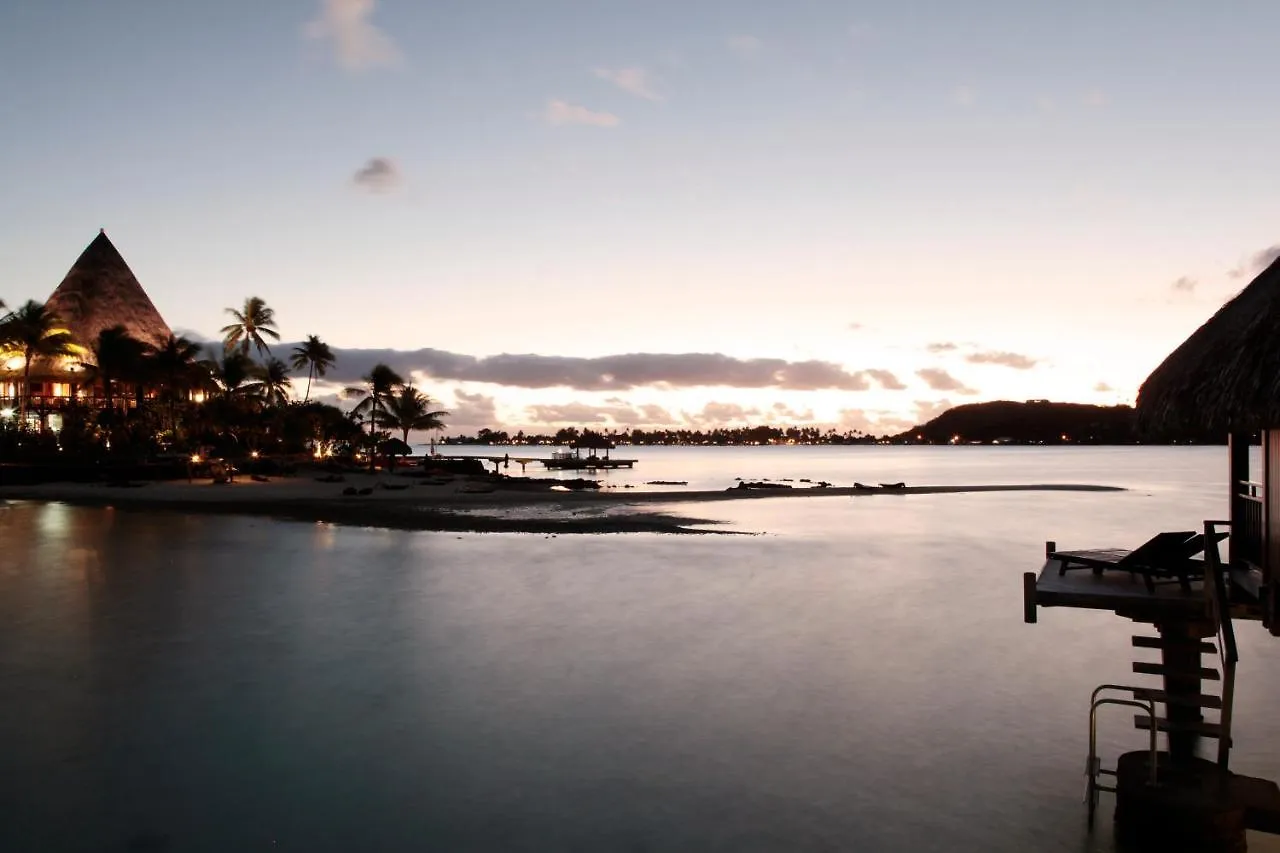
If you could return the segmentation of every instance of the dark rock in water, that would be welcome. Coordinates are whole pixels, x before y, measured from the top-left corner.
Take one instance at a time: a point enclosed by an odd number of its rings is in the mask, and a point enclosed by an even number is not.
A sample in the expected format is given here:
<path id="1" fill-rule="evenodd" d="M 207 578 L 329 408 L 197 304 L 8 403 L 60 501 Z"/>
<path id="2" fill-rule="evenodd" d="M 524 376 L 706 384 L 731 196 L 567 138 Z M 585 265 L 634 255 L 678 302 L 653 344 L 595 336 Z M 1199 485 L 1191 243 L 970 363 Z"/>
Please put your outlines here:
<path id="1" fill-rule="evenodd" d="M 423 467 L 427 473 L 436 474 L 485 474 L 487 470 L 484 461 L 478 458 L 460 457 L 456 458 L 444 457 L 423 457 Z"/>
<path id="2" fill-rule="evenodd" d="M 792 485 L 780 483 L 756 482 L 741 481 L 735 488 L 742 489 L 793 489 Z"/>
<path id="3" fill-rule="evenodd" d="M 369 495 L 373 493 L 374 489 L 371 487 L 365 487 L 358 490 L 358 494 L 362 496 Z"/>
<path id="4" fill-rule="evenodd" d="M 853 488 L 859 491 L 870 491 L 875 490 L 875 487 L 869 486 L 855 481 Z"/>
<path id="5" fill-rule="evenodd" d="M 813 481 L 809 478 L 801 478 L 798 482 L 805 483 L 810 483 Z"/>
<path id="6" fill-rule="evenodd" d="M 354 496 L 358 494 L 358 490 L 354 486 L 350 486 L 342 489 L 342 495 L 347 496 Z"/>
<path id="7" fill-rule="evenodd" d="M 907 488 L 905 482 L 898 482 L 889 484 L 881 483 L 880 487 L 886 490 L 899 490 Z"/>
<path id="8" fill-rule="evenodd" d="M 644 484 L 649 485 L 672 486 L 678 485 L 683 486 L 688 485 L 688 481 L 674 481 L 657 480 L 653 481 L 648 481 Z M 740 479 L 739 477 L 734 479 Z"/>

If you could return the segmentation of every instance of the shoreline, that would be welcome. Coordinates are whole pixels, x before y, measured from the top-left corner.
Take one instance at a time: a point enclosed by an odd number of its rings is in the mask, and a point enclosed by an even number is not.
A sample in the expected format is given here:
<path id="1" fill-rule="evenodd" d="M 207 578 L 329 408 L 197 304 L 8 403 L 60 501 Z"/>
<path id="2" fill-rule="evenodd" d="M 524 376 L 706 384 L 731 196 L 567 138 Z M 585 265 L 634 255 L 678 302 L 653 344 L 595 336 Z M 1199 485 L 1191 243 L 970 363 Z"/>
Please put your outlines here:
<path id="1" fill-rule="evenodd" d="M 743 534 L 714 528 L 723 522 L 649 508 L 653 504 L 698 504 L 722 501 L 835 497 L 899 497 L 912 495 L 1023 491 L 1123 492 L 1121 487 L 1081 484 L 1036 484 L 931 486 L 862 490 L 849 487 L 659 491 L 563 491 L 519 489 L 467 492 L 465 479 L 441 485 L 389 489 L 381 484 L 395 478 L 353 473 L 343 484 L 322 483 L 308 478 L 279 478 L 264 483 L 246 479 L 216 486 L 206 482 L 166 481 L 125 488 L 96 483 L 57 483 L 0 487 L 0 501 L 35 501 L 130 510 L 202 514 L 225 514 L 406 530 L 447 532 L 602 533 Z M 373 488 L 371 495 L 343 496 L 343 487 Z"/>

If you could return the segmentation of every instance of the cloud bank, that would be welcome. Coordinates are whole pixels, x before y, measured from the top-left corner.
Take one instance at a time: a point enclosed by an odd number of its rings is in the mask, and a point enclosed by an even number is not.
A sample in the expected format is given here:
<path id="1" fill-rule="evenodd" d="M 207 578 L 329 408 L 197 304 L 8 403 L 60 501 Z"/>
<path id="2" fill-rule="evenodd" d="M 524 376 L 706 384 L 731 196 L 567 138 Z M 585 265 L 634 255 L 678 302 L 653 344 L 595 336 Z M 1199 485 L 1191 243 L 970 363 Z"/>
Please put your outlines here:
<path id="1" fill-rule="evenodd" d="M 1035 367 L 1040 361 L 1029 356 L 1017 353 L 1002 351 L 981 351 L 965 355 L 965 361 L 974 364 L 979 364 L 1003 366 L 1017 370 L 1028 370 Z"/>
<path id="2" fill-rule="evenodd" d="M 775 388 L 790 390 L 827 390 L 864 391 L 876 386 L 888 390 L 900 390 L 906 387 L 893 372 L 874 368 L 851 371 L 836 363 L 817 360 L 795 361 L 773 358 L 741 359 L 717 353 L 632 353 L 591 358 L 526 354 L 503 354 L 479 357 L 428 348 L 413 350 L 334 348 L 337 363 L 326 379 L 339 384 L 354 384 L 377 363 L 385 363 L 404 376 L 420 373 L 435 380 L 483 383 L 534 389 L 564 387 L 582 391 L 622 391 L 639 387 L 681 388 L 698 387 Z M 289 353 L 296 344 L 283 342 L 274 348 Z"/>
<path id="3" fill-rule="evenodd" d="M 951 391 L 962 394 L 968 395 L 977 394 L 976 390 L 967 387 L 958 379 L 950 375 L 947 371 L 940 368 L 924 368 L 915 373 L 928 385 L 931 390 L 946 392 Z"/>

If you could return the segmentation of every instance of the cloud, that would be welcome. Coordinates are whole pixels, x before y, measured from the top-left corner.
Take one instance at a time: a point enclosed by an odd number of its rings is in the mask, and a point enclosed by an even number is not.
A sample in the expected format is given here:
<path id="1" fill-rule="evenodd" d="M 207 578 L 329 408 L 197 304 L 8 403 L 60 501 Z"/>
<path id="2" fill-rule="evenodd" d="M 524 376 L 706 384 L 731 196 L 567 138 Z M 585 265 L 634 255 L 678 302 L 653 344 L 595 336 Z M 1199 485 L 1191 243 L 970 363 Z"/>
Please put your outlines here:
<path id="1" fill-rule="evenodd" d="M 450 427 L 456 426 L 488 427 L 492 428 L 499 424 L 494 397 L 478 393 L 469 393 L 457 388 L 454 392 L 455 403 L 450 409 L 450 416 L 445 419 Z"/>
<path id="2" fill-rule="evenodd" d="M 566 125 L 582 125 L 606 128 L 612 128 L 618 126 L 621 122 L 619 117 L 611 113 L 594 111 L 583 106 L 571 104 L 561 100 L 550 100 L 544 112 L 544 118 L 548 124 L 557 126 Z"/>
<path id="3" fill-rule="evenodd" d="M 963 85 L 955 88 L 952 93 L 951 100 L 954 105 L 962 107 L 970 107 L 977 101 L 977 93 L 975 89 L 967 85 Z"/>
<path id="4" fill-rule="evenodd" d="M 779 418 L 783 418 L 800 423 L 811 423 L 814 419 L 814 413 L 812 409 L 807 409 L 802 411 L 794 409 L 783 402 L 775 402 L 771 407 L 770 412 L 773 417 Z"/>
<path id="5" fill-rule="evenodd" d="M 730 50 L 741 57 L 748 58 L 757 56 L 763 48 L 763 41 L 755 36 L 744 34 L 738 34 L 727 37 L 726 44 Z"/>
<path id="6" fill-rule="evenodd" d="M 937 342 L 926 345 L 926 351 L 933 353 L 937 353 L 953 351 L 959 348 L 958 344 L 951 342 Z"/>
<path id="7" fill-rule="evenodd" d="M 1106 382 L 1098 382 L 1094 387 L 1093 391 L 1100 393 L 1107 393 L 1114 392 L 1115 389 Z"/>
<path id="8" fill-rule="evenodd" d="M 887 390 L 902 390 L 907 387 L 890 371 L 878 369 L 868 369 L 863 371 L 883 388 Z"/>
<path id="9" fill-rule="evenodd" d="M 1027 370 L 1036 366 L 1040 361 L 1025 355 L 1011 352 L 997 351 L 983 351 L 971 353 L 965 356 L 965 360 L 970 363 L 995 365 L 1007 367 L 1018 370 Z"/>
<path id="10" fill-rule="evenodd" d="M 401 58 L 399 51 L 390 38 L 368 21 L 376 4 L 376 0 L 324 0 L 318 18 L 306 25 L 304 32 L 308 38 L 331 40 L 338 60 L 347 69 L 359 70 L 375 66 L 396 64 Z"/>
<path id="11" fill-rule="evenodd" d="M 477 357 L 428 348 L 407 351 L 388 349 L 346 349 L 334 347 L 337 364 L 330 372 L 332 382 L 351 385 L 378 363 L 385 363 L 406 377 L 417 373 L 434 380 L 484 383 L 527 388 L 567 387 L 583 391 L 619 392 L 638 387 L 688 388 L 693 387 L 776 388 L 790 390 L 829 390 L 862 391 L 870 388 L 872 379 L 886 388 L 896 388 L 897 379 L 890 372 L 872 369 L 851 371 L 836 363 L 816 360 L 794 361 L 772 358 L 740 359 L 717 353 L 670 354 L 634 353 L 589 358 L 527 354 L 505 354 Z M 288 352 L 293 344 L 281 343 L 278 348 Z"/>
<path id="12" fill-rule="evenodd" d="M 401 175 L 397 166 L 391 159 L 379 156 L 370 158 L 367 163 L 355 172 L 352 179 L 357 186 L 372 192 L 384 192 L 393 189 L 401 183 Z"/>
<path id="13" fill-rule="evenodd" d="M 1098 90 L 1093 90 L 1084 94 L 1082 98 L 1082 102 L 1085 106 L 1092 107 L 1099 107 L 1104 106 L 1110 101 L 1105 93 Z"/>
<path id="14" fill-rule="evenodd" d="M 1176 292 L 1185 293 L 1189 294 L 1194 292 L 1198 284 L 1197 280 L 1189 276 L 1181 276 L 1171 284 L 1171 289 Z"/>
<path id="15" fill-rule="evenodd" d="M 945 399 L 934 401 L 915 401 L 915 407 L 918 424 L 923 424 L 929 422 L 955 406 L 949 399 Z"/>
<path id="16" fill-rule="evenodd" d="M 685 420 L 691 424 L 707 426 L 712 425 L 723 426 L 732 423 L 744 423 L 760 416 L 760 411 L 755 408 L 745 408 L 738 404 L 712 401 L 705 404 L 701 412 L 695 413 L 684 413 Z"/>
<path id="17" fill-rule="evenodd" d="M 594 70 L 594 74 L 599 78 L 611 82 L 620 89 L 641 98 L 657 102 L 663 101 L 664 97 L 653 88 L 653 83 L 645 69 L 637 67 L 615 69 L 599 68 Z"/>
<path id="18" fill-rule="evenodd" d="M 933 391 L 953 391 L 957 393 L 968 395 L 977 394 L 976 390 L 967 387 L 959 380 L 952 376 L 945 370 L 938 368 L 925 368 L 915 372 Z"/>
<path id="19" fill-rule="evenodd" d="M 1272 246 L 1255 253 L 1248 261 L 1229 271 L 1228 276 L 1235 279 L 1254 276 L 1280 259 L 1280 243 Z"/>

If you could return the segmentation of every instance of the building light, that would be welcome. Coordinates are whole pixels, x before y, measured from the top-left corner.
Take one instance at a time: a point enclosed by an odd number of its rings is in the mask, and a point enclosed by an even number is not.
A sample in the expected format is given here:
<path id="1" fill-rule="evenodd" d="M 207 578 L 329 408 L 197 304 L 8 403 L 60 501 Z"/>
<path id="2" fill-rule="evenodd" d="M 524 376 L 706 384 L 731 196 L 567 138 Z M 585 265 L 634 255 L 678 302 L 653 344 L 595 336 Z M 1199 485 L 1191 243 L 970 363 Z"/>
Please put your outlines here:
<path id="1" fill-rule="evenodd" d="M 250 453 L 251 458 L 256 459 L 259 457 L 259 453 L 255 450 Z"/>
<path id="2" fill-rule="evenodd" d="M 190 461 L 194 464 L 199 464 L 201 461 L 201 456 L 198 454 L 194 454 L 190 457 Z"/>
<path id="3" fill-rule="evenodd" d="M 0 418 L 9 419 L 13 417 L 15 413 L 15 409 L 6 407 L 7 408 L 0 409 Z"/>
<path id="4" fill-rule="evenodd" d="M 23 367 L 24 359 L 22 356 L 10 357 L 5 361 L 4 366 L 6 370 L 17 370 Z"/>

